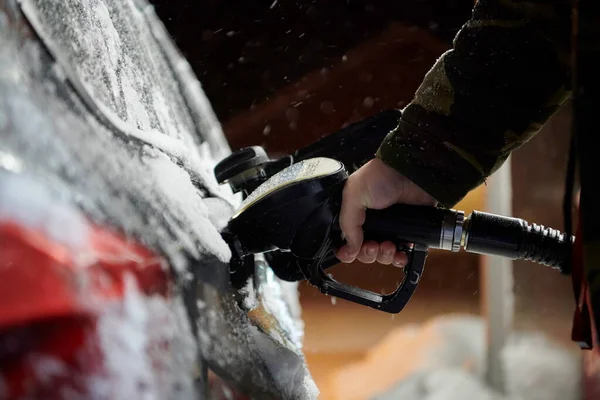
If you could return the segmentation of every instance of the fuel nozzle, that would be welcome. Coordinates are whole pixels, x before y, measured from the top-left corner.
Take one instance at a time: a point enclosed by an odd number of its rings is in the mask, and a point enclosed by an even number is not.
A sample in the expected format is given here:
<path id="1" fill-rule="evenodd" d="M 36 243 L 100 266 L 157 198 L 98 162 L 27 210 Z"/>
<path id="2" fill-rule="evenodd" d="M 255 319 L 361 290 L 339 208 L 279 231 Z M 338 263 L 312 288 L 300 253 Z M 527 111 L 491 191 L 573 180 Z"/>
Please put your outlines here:
<path id="1" fill-rule="evenodd" d="M 474 211 L 466 219 L 463 211 L 420 205 L 397 204 L 382 210 L 368 209 L 363 227 L 365 240 L 391 241 L 401 250 L 406 252 L 408 259 L 403 280 L 393 293 L 383 295 L 336 281 L 324 270 L 339 263 L 334 253 L 343 242 L 339 221 L 342 193 L 348 174 L 343 163 L 326 157 L 316 157 L 295 163 L 271 176 L 248 195 L 234 214 L 222 234 L 232 252 L 230 271 L 232 285 L 242 285 L 253 272 L 254 255 L 264 253 L 276 275 L 282 280 L 298 280 L 305 279 L 324 293 L 371 307 L 385 312 L 399 313 L 408 302 L 420 281 L 429 249 L 439 249 L 456 252 L 462 249 L 468 252 L 526 260 L 552 267 L 564 273 L 569 273 L 572 238 L 557 230 L 529 223 L 521 219 Z M 221 164 L 218 180 L 238 183 L 241 190 L 247 190 L 252 179 L 253 185 L 268 176 L 269 161 L 256 152 L 247 151 L 238 158 L 252 168 L 235 168 L 234 162 Z M 249 173 L 256 168 L 266 173 Z M 227 162 L 235 161 L 234 155 Z"/>

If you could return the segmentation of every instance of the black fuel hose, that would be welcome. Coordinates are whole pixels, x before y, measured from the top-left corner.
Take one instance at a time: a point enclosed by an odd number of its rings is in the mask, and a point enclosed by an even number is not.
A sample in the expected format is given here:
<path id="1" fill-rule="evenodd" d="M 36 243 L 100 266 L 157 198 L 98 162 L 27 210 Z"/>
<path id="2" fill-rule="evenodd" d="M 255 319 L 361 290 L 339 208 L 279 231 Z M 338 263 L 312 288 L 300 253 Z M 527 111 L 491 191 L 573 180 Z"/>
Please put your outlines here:
<path id="1" fill-rule="evenodd" d="M 555 229 L 529 223 L 522 219 L 501 216 L 483 212 L 475 211 L 466 219 L 464 229 L 464 249 L 468 252 L 498 256 L 529 261 L 551 267 L 565 273 L 569 260 L 571 247 L 566 234 Z"/>

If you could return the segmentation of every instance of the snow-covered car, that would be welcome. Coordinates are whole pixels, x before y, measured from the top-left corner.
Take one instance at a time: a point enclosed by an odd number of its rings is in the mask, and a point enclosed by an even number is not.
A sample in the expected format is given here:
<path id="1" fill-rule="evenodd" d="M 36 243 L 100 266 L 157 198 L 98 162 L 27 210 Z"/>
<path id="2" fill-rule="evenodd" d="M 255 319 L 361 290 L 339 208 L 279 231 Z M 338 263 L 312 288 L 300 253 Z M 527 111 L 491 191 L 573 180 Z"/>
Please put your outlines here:
<path id="1" fill-rule="evenodd" d="M 296 285 L 279 281 L 265 263 L 259 264 L 252 282 L 238 292 L 229 284 L 229 248 L 219 235 L 240 199 L 215 181 L 212 167 L 231 152 L 201 86 L 146 0 L 0 0 L 0 399 L 185 399 L 210 398 L 208 376 L 214 374 L 248 397 L 263 399 L 316 399 L 316 389 L 302 356 L 302 327 Z"/>

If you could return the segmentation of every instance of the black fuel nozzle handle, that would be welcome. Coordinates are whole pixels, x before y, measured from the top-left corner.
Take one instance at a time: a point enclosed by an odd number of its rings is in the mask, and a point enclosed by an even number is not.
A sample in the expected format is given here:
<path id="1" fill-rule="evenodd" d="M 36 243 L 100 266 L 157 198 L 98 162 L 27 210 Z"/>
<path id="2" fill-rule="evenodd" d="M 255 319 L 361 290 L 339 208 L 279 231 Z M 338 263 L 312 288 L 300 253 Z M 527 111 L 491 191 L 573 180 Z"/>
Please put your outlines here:
<path id="1" fill-rule="evenodd" d="M 464 212 L 456 210 L 427 206 L 403 204 L 396 204 L 382 210 L 367 209 L 365 221 L 362 227 L 364 234 L 364 240 L 373 240 L 378 242 L 391 241 L 399 244 L 420 244 L 430 248 L 454 251 L 459 251 L 463 232 Z M 335 220 L 333 230 L 335 234 L 340 234 L 339 220 Z M 342 245 L 340 241 L 335 245 Z"/>
<path id="2" fill-rule="evenodd" d="M 331 243 L 325 246 L 322 256 L 313 261 L 300 262 L 299 266 L 305 277 L 323 293 L 331 295 L 389 313 L 399 313 L 408 303 L 416 289 L 422 275 L 429 248 L 441 248 L 457 251 L 459 247 L 462 223 L 464 214 L 459 211 L 442 209 L 429 206 L 421 206 L 398 204 L 383 210 L 368 210 L 363 228 L 365 240 L 386 241 L 393 241 L 399 249 L 406 252 L 408 261 L 404 269 L 404 279 L 391 294 L 381 294 L 342 283 L 327 275 L 324 270 L 328 267 L 340 262 L 332 256 L 332 250 L 342 244 L 339 218 L 335 218 L 330 236 Z"/>
<path id="3" fill-rule="evenodd" d="M 421 244 L 429 248 L 459 251 L 462 234 L 462 230 L 464 219 L 464 213 L 460 211 L 429 206 L 397 204 L 382 210 L 367 209 L 366 217 L 363 227 L 365 238 L 377 241 L 390 240 L 397 243 Z"/>

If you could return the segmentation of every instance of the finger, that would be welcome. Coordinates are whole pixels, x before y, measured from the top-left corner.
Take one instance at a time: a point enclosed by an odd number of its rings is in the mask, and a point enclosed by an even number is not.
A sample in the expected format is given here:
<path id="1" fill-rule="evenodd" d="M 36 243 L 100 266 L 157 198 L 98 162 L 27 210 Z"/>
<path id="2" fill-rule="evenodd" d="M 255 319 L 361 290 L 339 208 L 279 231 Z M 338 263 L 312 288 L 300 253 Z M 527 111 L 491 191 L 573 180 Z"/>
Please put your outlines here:
<path id="1" fill-rule="evenodd" d="M 347 245 L 343 245 L 338 249 L 334 251 L 335 256 L 343 263 L 349 263 L 353 262 L 356 258 L 356 257 L 350 255 Z"/>
<path id="2" fill-rule="evenodd" d="M 373 263 L 376 261 L 379 250 L 379 243 L 372 241 L 366 241 L 362 246 L 361 250 L 356 258 L 363 263 Z"/>
<path id="3" fill-rule="evenodd" d="M 396 253 L 394 257 L 393 265 L 397 267 L 403 268 L 407 265 L 408 261 L 408 257 L 406 253 L 402 252 L 396 252 Z"/>
<path id="4" fill-rule="evenodd" d="M 396 245 L 392 242 L 386 241 L 381 243 L 379 247 L 379 252 L 377 257 L 377 261 L 382 264 L 387 265 L 391 264 L 394 260 L 394 256 L 396 252 Z"/>
<path id="5" fill-rule="evenodd" d="M 363 240 L 363 233 L 362 226 L 366 217 L 366 208 L 360 203 L 360 195 L 352 193 L 355 191 L 347 182 L 343 192 L 343 199 L 340 214 L 340 227 L 347 243 L 347 248 L 344 250 L 348 253 L 348 257 L 356 257 L 361 249 L 361 245 Z"/>

